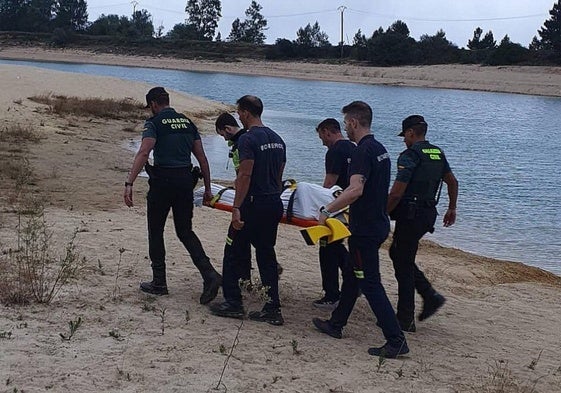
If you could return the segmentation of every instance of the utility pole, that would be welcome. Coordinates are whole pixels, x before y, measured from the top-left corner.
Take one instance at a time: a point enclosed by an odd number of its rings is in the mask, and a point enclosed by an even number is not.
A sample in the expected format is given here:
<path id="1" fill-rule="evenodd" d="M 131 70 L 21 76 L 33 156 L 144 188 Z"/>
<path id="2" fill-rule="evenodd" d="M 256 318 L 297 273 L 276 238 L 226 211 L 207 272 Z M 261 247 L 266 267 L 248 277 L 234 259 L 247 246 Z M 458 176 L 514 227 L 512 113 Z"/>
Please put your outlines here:
<path id="1" fill-rule="evenodd" d="M 139 2 L 135 0 L 133 0 L 130 2 L 133 7 L 133 15 L 135 14 L 137 5 L 139 4 Z"/>
<path id="2" fill-rule="evenodd" d="M 340 56 L 342 60 L 343 57 L 344 41 L 344 33 L 343 29 L 344 25 L 344 12 L 347 8 L 348 7 L 341 5 L 343 6 L 339 6 L 338 9 L 340 11 L 341 15 L 341 35 L 340 40 L 341 52 Z"/>

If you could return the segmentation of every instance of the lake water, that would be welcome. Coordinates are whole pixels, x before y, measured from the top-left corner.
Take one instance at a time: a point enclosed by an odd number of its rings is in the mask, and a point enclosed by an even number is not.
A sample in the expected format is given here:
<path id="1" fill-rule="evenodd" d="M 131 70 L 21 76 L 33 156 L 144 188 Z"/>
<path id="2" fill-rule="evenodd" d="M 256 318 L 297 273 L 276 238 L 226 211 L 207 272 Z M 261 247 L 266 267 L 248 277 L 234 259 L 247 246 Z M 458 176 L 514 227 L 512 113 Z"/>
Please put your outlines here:
<path id="1" fill-rule="evenodd" d="M 558 140 L 561 135 L 561 99 L 499 93 L 383 86 L 297 80 L 293 79 L 94 65 L 11 61 L 0 60 L 0 63 L 29 65 L 70 72 L 110 76 L 160 85 L 184 92 L 232 104 L 243 94 L 254 94 L 262 98 L 265 106 L 263 121 L 279 133 L 287 143 L 288 161 L 284 177 L 321 184 L 325 150 L 318 138 L 314 127 L 327 116 L 342 120 L 340 108 L 354 100 L 363 100 L 371 105 L 374 113 L 373 130 L 375 135 L 387 148 L 395 165 L 398 154 L 405 148 L 401 138 L 397 137 L 402 119 L 411 113 L 423 114 L 429 124 L 428 139 L 443 148 L 459 181 L 458 223 L 449 229 L 438 224 L 435 233 L 426 237 L 441 244 L 492 257 L 523 262 L 561 275 L 561 151 Z M 203 139 L 214 178 L 233 179 L 234 173 L 232 166 L 227 167 L 227 147 L 220 136 L 210 136 Z M 447 194 L 443 192 L 441 206 L 442 213 L 447 203 Z"/>

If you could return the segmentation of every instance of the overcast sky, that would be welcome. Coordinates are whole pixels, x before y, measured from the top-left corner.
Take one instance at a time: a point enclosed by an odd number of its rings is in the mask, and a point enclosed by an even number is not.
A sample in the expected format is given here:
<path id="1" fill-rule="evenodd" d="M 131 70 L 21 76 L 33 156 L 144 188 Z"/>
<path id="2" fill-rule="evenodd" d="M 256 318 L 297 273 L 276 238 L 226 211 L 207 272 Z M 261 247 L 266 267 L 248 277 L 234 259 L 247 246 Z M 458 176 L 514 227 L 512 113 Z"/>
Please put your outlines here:
<path id="1" fill-rule="evenodd" d="M 473 38 L 473 31 L 479 26 L 486 32 L 491 29 L 498 44 L 507 33 L 512 41 L 527 46 L 549 15 L 549 11 L 553 6 L 555 0 L 339 0 L 257 0 L 263 8 L 261 12 L 268 21 L 268 28 L 265 32 L 267 43 L 274 43 L 277 38 L 296 39 L 296 32 L 299 28 L 318 21 L 322 31 L 327 33 L 332 44 L 338 44 L 341 36 L 341 12 L 338 8 L 342 5 L 346 7 L 343 13 L 343 30 L 345 43 L 352 44 L 353 37 L 359 28 L 368 37 L 380 26 L 385 29 L 398 19 L 404 21 L 410 29 L 411 36 L 418 40 L 422 34 L 434 35 L 439 29 L 444 29 L 447 39 L 461 47 L 466 47 L 468 39 Z M 134 1 L 112 0 L 87 0 L 90 21 L 94 21 L 101 14 L 131 15 L 134 2 L 137 10 L 145 9 L 152 15 L 155 28 L 162 23 L 166 32 L 176 24 L 185 22 L 186 15 L 184 11 L 187 0 L 138 0 Z M 245 20 L 245 12 L 252 0 L 222 0 L 222 15 L 218 28 L 224 40 L 231 30 L 232 21 L 237 18 Z"/>

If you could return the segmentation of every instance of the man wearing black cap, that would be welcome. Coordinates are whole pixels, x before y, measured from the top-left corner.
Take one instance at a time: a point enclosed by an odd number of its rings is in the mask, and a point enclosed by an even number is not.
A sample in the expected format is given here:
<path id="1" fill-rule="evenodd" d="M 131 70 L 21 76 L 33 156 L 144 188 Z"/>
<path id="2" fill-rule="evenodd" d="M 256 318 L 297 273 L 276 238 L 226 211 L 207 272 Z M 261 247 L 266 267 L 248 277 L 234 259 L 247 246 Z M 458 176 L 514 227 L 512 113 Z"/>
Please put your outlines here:
<path id="1" fill-rule="evenodd" d="M 145 165 L 149 178 L 149 190 L 147 196 L 147 209 L 149 248 L 153 277 L 152 281 L 141 282 L 140 291 L 156 295 L 164 295 L 168 293 L 166 275 L 165 250 L 163 233 L 168 213 L 172 209 L 176 234 L 187 250 L 203 278 L 204 284 L 200 304 L 207 304 L 215 298 L 221 283 L 221 276 L 212 265 L 192 227 L 193 205 L 193 187 L 191 153 L 194 154 L 200 165 L 205 188 L 204 201 L 212 199 L 210 188 L 210 170 L 198 130 L 191 120 L 169 106 L 169 95 L 163 87 L 154 87 L 146 95 L 147 108 L 151 109 L 153 116 L 145 122 L 141 145 L 136 155 L 129 175 L 125 184 L 124 199 L 126 206 L 133 206 L 132 186 L 137 176 Z M 154 166 L 148 165 L 148 156 L 153 149 Z"/>
<path id="2" fill-rule="evenodd" d="M 410 332 L 416 331 L 414 316 L 415 303 L 414 296 L 416 289 L 423 298 L 423 309 L 418 317 L 421 322 L 433 315 L 445 302 L 445 298 L 435 290 L 415 262 L 416 255 L 420 239 L 428 232 L 433 233 L 437 214 L 436 206 L 439 200 L 442 181 L 447 185 L 449 204 L 443 219 L 444 227 L 455 224 L 458 189 L 458 183 L 442 150 L 438 147 L 429 143 L 425 138 L 428 126 L 423 117 L 419 115 L 412 115 L 403 120 L 400 136 L 404 138 L 407 149 L 400 154 L 397 164 L 398 168 L 395 181 L 390 191 L 388 201 L 388 213 L 396 222 L 389 253 L 394 265 L 395 275 L 398 282 L 398 294 L 397 317 L 403 330 Z"/>

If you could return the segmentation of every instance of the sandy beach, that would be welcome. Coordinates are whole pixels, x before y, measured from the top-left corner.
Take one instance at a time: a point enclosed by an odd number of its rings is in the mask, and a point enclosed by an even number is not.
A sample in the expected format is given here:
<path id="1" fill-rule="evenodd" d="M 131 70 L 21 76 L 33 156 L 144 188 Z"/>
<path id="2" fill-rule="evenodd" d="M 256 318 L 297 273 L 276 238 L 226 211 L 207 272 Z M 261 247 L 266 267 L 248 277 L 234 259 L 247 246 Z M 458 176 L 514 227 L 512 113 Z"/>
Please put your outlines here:
<path id="1" fill-rule="evenodd" d="M 166 229 L 169 296 L 155 298 L 139 292 L 137 283 L 150 277 L 146 228 L 146 179 L 138 179 L 134 187 L 136 207 L 127 209 L 122 201 L 123 183 L 134 157 L 127 144 L 139 138 L 143 118 L 114 119 L 56 114 L 49 106 L 29 100 L 31 96 L 49 94 L 72 96 L 143 100 L 148 85 L 110 78 L 70 74 L 31 67 L 0 65 L 0 111 L 3 121 L 0 134 L 15 124 L 30 127 L 39 139 L 21 146 L 6 145 L 4 135 L 0 135 L 2 165 L 14 155 L 25 154 L 33 171 L 27 193 L 44 202 L 53 253 L 61 254 L 74 233 L 77 250 L 85 259 L 86 268 L 48 304 L 10 305 L 0 308 L 0 378 L 3 392 L 44 392 L 300 392 L 305 393 L 428 392 L 561 392 L 561 353 L 559 300 L 561 296 L 561 278 L 539 269 L 512 262 L 499 261 L 423 242 L 417 260 L 433 284 L 448 300 L 441 312 L 424 322 L 418 322 L 416 333 L 406 333 L 411 353 L 402 359 L 381 361 L 367 354 L 366 348 L 384 343 L 365 298 L 360 298 L 340 341 L 315 331 L 310 319 L 329 316 L 310 305 L 322 294 L 317 247 L 306 246 L 296 226 L 281 225 L 277 245 L 278 259 L 285 269 L 279 284 L 285 324 L 281 327 L 215 317 L 198 302 L 203 282 L 175 235 L 171 219 Z M 442 66 L 425 68 L 410 68 L 385 70 L 388 83 L 465 89 L 478 83 L 487 90 L 561 96 L 561 69 L 548 67 L 511 69 L 468 66 Z M 325 78 L 374 84 L 372 73 L 384 70 L 349 66 L 349 76 L 327 66 L 261 63 L 248 65 L 116 57 L 12 48 L 0 50 L 0 58 L 95 62 L 174 68 L 316 78 L 311 69 L 319 66 Z M 222 251 L 230 215 L 207 207 L 195 208 L 194 227 L 214 265 L 221 270 Z M 11 250 L 17 249 L 18 207 L 14 182 L 2 177 L 0 196 L 0 266 L 6 266 Z M 172 106 L 192 117 L 204 132 L 213 132 L 211 123 L 217 112 L 231 107 L 171 91 Z M 393 305 L 397 299 L 397 288 L 386 244 L 380 252 L 382 279 Z M 69 321 L 83 320 L 70 341 L 60 338 L 69 334 Z M 253 311 L 262 304 L 253 295 L 246 295 L 246 308 Z"/>

